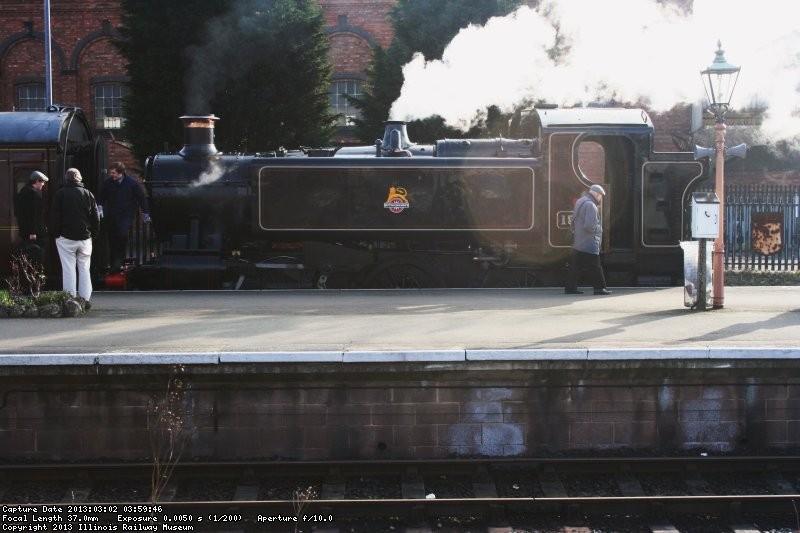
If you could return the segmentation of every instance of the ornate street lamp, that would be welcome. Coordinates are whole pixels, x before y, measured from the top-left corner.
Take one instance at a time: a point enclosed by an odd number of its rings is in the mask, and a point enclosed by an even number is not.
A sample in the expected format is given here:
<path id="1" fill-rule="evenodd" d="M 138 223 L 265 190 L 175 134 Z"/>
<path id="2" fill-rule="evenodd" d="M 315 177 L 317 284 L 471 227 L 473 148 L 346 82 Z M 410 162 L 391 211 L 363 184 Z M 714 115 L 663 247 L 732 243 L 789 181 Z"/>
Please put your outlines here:
<path id="1" fill-rule="evenodd" d="M 727 62 L 719 41 L 714 62 L 701 73 L 709 103 L 707 110 L 714 115 L 716 121 L 715 128 L 716 162 L 715 190 L 719 200 L 719 232 L 715 242 L 712 258 L 713 280 L 713 308 L 720 308 L 724 306 L 724 173 L 725 147 L 725 134 L 726 128 L 724 121 L 739 74 L 740 68 Z"/>
<path id="2" fill-rule="evenodd" d="M 707 97 L 709 102 L 708 111 L 714 115 L 718 123 L 724 122 L 724 116 L 729 106 L 733 91 L 739 76 L 740 67 L 728 63 L 724 56 L 724 51 L 721 47 L 721 42 L 718 40 L 718 46 L 713 63 L 701 73 Z"/>

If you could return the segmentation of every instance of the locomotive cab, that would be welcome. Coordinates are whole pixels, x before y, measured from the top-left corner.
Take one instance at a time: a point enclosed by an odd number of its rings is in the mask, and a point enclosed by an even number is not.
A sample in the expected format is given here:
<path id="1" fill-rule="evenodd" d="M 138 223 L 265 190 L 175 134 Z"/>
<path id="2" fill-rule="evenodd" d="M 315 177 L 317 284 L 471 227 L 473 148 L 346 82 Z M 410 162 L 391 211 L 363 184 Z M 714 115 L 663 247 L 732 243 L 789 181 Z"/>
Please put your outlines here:
<path id="1" fill-rule="evenodd" d="M 549 161 L 548 177 L 552 217 L 550 221 L 550 243 L 555 247 L 571 247 L 569 223 L 574 203 L 587 188 L 596 183 L 602 185 L 607 193 L 601 206 L 604 234 L 602 246 L 603 260 L 609 282 L 616 285 L 673 284 L 680 279 L 682 270 L 682 254 L 679 245 L 683 232 L 686 202 L 695 183 L 704 176 L 703 166 L 689 153 L 657 153 L 652 151 L 653 125 L 644 110 L 591 108 L 576 110 L 547 109 L 538 111 L 543 141 Z"/>

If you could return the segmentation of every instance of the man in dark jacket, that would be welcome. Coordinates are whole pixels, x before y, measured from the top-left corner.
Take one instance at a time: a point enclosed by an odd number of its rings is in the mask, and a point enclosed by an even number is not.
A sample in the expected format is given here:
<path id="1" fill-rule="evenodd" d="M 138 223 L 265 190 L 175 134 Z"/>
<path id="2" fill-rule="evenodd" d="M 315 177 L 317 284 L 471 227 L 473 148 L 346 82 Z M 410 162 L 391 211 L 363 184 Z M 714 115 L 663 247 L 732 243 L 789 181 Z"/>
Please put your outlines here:
<path id="1" fill-rule="evenodd" d="M 574 235 L 571 264 L 565 288 L 565 294 L 583 294 L 577 288 L 578 279 L 582 268 L 586 268 L 589 272 L 595 295 L 608 295 L 612 293 L 607 288 L 599 256 L 602 240 L 602 224 L 598 207 L 605 195 L 604 189 L 599 184 L 594 184 L 589 189 L 576 203 L 573 211 L 572 224 Z"/>
<path id="2" fill-rule="evenodd" d="M 96 236 L 100 220 L 96 201 L 91 192 L 84 188 L 79 170 L 72 168 L 66 170 L 64 184 L 54 195 L 51 210 L 51 229 L 57 237 L 56 244 L 61 262 L 62 270 L 63 290 L 74 296 L 79 295 L 85 302 L 88 309 L 92 291 L 90 268 L 92 249 L 92 237 Z M 77 292 L 76 289 L 76 265 L 77 269 Z"/>
<path id="3" fill-rule="evenodd" d="M 125 173 L 125 164 L 118 162 L 111 165 L 109 171 L 109 176 L 102 185 L 98 194 L 98 200 L 106 229 L 109 252 L 109 263 L 112 270 L 118 270 L 126 259 L 129 234 L 138 208 L 142 210 L 144 223 L 150 223 L 148 202 L 138 181 Z"/>
<path id="4" fill-rule="evenodd" d="M 43 258 L 47 237 L 47 230 L 45 222 L 44 207 L 42 192 L 44 186 L 49 180 L 47 176 L 41 172 L 35 171 L 30 174 L 29 183 L 24 186 L 14 198 L 14 213 L 18 224 L 21 240 L 19 250 L 27 255 L 32 260 L 39 263 L 43 263 Z"/>

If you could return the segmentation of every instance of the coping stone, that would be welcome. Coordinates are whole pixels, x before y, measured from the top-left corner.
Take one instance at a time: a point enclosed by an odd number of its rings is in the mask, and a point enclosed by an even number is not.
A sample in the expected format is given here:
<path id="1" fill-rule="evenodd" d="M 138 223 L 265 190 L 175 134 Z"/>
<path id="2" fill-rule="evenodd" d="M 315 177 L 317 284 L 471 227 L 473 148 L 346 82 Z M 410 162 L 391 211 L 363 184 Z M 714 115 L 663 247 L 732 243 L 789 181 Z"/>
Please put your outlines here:
<path id="1" fill-rule="evenodd" d="M 215 365 L 219 363 L 219 353 L 188 353 L 108 353 L 100 354 L 98 358 L 98 364 L 103 365 L 157 365 L 180 364 L 211 364 Z"/>
<path id="2" fill-rule="evenodd" d="M 681 359 L 708 359 L 708 347 L 686 348 L 625 348 L 603 349 L 588 349 L 588 360 L 645 360 L 666 359 L 670 360 Z"/>
<path id="3" fill-rule="evenodd" d="M 224 364 L 233 363 L 292 363 L 307 362 L 330 363 L 343 363 L 343 353 L 340 351 L 295 352 L 287 351 L 282 352 L 224 352 L 219 355 L 219 362 Z"/>
<path id="4" fill-rule="evenodd" d="M 0 366 L 58 366 L 81 365 L 95 365 L 98 361 L 98 354 L 45 354 L 41 355 L 37 354 L 0 354 Z"/>
<path id="5" fill-rule="evenodd" d="M 581 349 L 510 349 L 488 350 L 467 350 L 466 357 L 468 361 L 487 361 L 554 360 L 587 360 L 588 349 Z"/>
<path id="6" fill-rule="evenodd" d="M 739 348 L 733 347 L 731 348 L 709 348 L 709 358 L 714 359 L 800 359 L 800 348 Z"/>
<path id="7" fill-rule="evenodd" d="M 465 361 L 466 357 L 465 349 L 459 350 L 427 350 L 405 351 L 358 351 L 344 352 L 343 357 L 343 363 L 373 363 L 396 362 L 448 362 Z"/>

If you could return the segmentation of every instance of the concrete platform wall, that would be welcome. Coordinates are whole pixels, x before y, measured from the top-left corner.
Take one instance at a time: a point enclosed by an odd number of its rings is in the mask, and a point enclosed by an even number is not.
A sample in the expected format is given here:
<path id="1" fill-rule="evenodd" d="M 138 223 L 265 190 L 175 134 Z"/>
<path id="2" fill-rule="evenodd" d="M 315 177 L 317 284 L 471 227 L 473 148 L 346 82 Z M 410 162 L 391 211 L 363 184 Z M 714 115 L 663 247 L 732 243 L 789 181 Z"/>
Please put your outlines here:
<path id="1" fill-rule="evenodd" d="M 568 360 L 452 362 L 317 363 L 123 364 L 20 365 L 0 367 L 0 460 L 149 460 L 153 443 L 164 446 L 170 435 L 185 435 L 186 447 L 182 457 L 221 460 L 244 458 L 340 459 L 421 458 L 482 455 L 509 457 L 587 450 L 634 449 L 672 451 L 698 448 L 716 453 L 738 449 L 789 448 L 800 447 L 800 361 L 795 359 L 639 360 L 573 361 Z"/>

